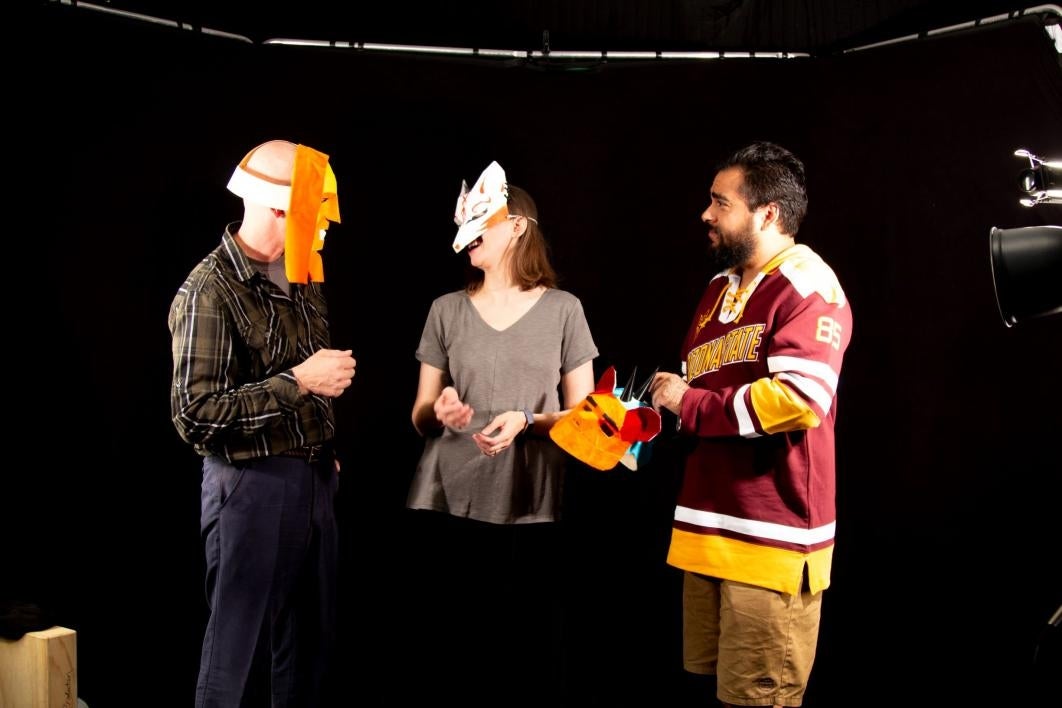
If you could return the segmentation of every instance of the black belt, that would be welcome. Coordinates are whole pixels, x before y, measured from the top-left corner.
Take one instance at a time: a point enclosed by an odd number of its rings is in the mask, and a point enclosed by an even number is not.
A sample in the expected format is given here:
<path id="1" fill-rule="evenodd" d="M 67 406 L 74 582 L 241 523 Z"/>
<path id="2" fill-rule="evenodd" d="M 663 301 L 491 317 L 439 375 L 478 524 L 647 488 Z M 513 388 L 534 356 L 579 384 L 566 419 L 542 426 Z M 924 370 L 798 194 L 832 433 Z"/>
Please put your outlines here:
<path id="1" fill-rule="evenodd" d="M 332 456 L 332 446 L 329 442 L 322 444 L 304 446 L 287 450 L 276 454 L 280 456 L 300 458 L 312 463 L 318 462 Z"/>

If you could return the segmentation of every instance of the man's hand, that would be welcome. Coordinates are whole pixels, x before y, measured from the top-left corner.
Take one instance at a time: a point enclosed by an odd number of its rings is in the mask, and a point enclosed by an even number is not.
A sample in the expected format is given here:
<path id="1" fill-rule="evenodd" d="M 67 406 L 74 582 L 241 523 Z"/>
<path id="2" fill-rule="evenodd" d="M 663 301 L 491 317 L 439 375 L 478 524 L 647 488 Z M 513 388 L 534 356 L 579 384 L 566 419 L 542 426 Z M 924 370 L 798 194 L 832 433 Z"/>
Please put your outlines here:
<path id="1" fill-rule="evenodd" d="M 659 412 L 661 408 L 664 408 L 679 416 L 681 412 L 681 403 L 683 396 L 689 387 L 683 379 L 674 373 L 662 372 L 655 375 L 650 386 L 653 407 Z"/>
<path id="2" fill-rule="evenodd" d="M 336 398 L 349 386 L 355 373 L 356 361 L 352 355 L 352 350 L 320 349 L 299 365 L 293 367 L 292 372 L 298 382 L 301 395 L 312 393 Z"/>

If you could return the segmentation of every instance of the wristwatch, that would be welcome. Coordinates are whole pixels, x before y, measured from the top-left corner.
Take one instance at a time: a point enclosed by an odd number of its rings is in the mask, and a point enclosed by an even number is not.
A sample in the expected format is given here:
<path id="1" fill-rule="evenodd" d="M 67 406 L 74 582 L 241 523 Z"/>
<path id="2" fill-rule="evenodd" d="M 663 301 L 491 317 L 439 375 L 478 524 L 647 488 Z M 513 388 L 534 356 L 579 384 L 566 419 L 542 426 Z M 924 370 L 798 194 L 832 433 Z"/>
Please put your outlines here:
<path id="1" fill-rule="evenodd" d="M 524 429 L 519 433 L 522 435 L 528 434 L 534 426 L 534 415 L 532 411 L 528 408 L 524 408 L 523 411 L 526 421 L 526 425 Z"/>

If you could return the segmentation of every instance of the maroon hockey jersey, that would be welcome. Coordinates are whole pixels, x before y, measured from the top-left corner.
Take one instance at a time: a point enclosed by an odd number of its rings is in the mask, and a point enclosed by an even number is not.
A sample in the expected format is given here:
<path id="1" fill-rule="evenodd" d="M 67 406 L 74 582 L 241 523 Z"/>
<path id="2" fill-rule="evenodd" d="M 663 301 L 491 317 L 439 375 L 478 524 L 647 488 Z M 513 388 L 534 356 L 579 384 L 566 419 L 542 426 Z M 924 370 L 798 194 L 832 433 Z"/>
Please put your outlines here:
<path id="1" fill-rule="evenodd" d="M 835 525 L 835 473 L 834 428 L 837 388 L 843 357 L 851 337 L 852 313 L 833 270 L 807 246 L 798 244 L 777 255 L 743 291 L 737 273 L 721 272 L 707 286 L 683 346 L 684 374 L 691 388 L 681 400 L 680 432 L 697 437 L 696 446 L 687 460 L 673 524 L 668 563 L 682 569 L 795 594 L 800 591 L 805 564 L 811 590 L 816 593 L 829 585 Z"/>

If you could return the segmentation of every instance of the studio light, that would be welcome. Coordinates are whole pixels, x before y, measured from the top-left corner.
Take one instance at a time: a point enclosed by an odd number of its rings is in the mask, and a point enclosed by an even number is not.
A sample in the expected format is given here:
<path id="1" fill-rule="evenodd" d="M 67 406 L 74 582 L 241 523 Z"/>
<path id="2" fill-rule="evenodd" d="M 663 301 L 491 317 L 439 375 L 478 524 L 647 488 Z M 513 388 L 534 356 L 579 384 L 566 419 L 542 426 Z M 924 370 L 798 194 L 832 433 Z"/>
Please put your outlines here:
<path id="1" fill-rule="evenodd" d="M 1005 325 L 1009 328 L 1023 320 L 1062 314 L 1062 226 L 1033 226 L 1010 229 L 991 228 L 989 238 L 991 268 L 997 304 Z M 1018 201 L 1023 205 L 1031 207 L 1042 204 L 1062 204 L 1062 160 L 1044 160 L 1024 149 L 1018 149 L 1014 154 L 1028 159 L 1030 166 L 1019 174 L 1018 186 L 1022 196 Z"/>
<path id="2" fill-rule="evenodd" d="M 1030 167 L 1019 174 L 1019 189 L 1025 196 L 1019 200 L 1021 204 L 1029 207 L 1044 203 L 1062 204 L 1062 160 L 1043 160 L 1024 149 L 1020 149 L 1014 152 L 1016 156 L 1029 158 Z"/>
<path id="3" fill-rule="evenodd" d="M 1025 320 L 1062 313 L 1062 226 L 1034 226 L 1009 229 L 992 228 L 990 232 L 991 265 L 997 303 L 1005 324 L 1009 327 Z"/>

